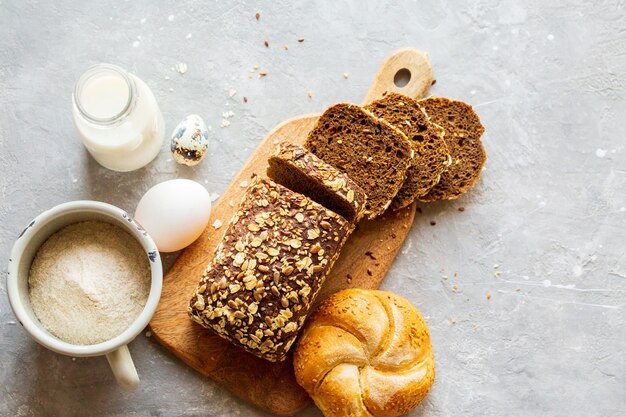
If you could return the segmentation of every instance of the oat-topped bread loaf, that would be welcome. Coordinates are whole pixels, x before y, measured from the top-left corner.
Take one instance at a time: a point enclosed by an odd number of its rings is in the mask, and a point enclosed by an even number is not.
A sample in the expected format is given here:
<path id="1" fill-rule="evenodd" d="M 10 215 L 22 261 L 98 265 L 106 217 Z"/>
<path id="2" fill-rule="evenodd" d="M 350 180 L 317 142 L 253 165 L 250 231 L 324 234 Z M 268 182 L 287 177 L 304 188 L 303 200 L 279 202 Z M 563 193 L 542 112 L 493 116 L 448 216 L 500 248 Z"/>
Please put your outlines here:
<path id="1" fill-rule="evenodd" d="M 415 155 L 408 171 L 407 178 L 391 205 L 392 209 L 397 210 L 409 205 L 419 197 L 425 194 L 438 183 L 441 175 L 450 163 L 450 155 L 444 139 L 444 129 L 432 122 L 413 98 L 397 93 L 388 93 L 381 99 L 368 104 L 365 108 L 377 117 L 385 120 L 403 132 L 411 142 Z"/>
<path id="2" fill-rule="evenodd" d="M 480 173 L 486 160 L 486 154 L 481 139 L 484 129 L 478 116 L 470 105 L 464 102 L 437 97 L 431 97 L 418 102 L 432 121 L 445 129 L 444 139 L 450 151 L 452 162 L 448 168 L 441 176 L 439 183 L 428 193 L 418 199 L 425 202 L 457 198 L 471 188 L 480 177 Z"/>
<path id="3" fill-rule="evenodd" d="M 323 161 L 301 146 L 283 142 L 278 145 L 272 152 L 268 160 L 269 165 L 267 171 L 267 175 L 276 182 L 290 189 L 306 196 L 319 203 L 325 207 L 339 214 L 352 223 L 358 222 L 364 214 L 366 198 L 365 192 L 344 173 Z"/>
<path id="4" fill-rule="evenodd" d="M 270 361 L 279 361 L 284 359 L 296 336 L 322 283 L 354 226 L 342 217 L 304 196 L 266 179 L 255 178 L 249 187 L 236 213 L 231 220 L 213 260 L 206 269 L 190 302 L 188 312 L 193 320 L 255 355 Z"/>
<path id="5" fill-rule="evenodd" d="M 360 106 L 347 103 L 339 103 L 329 108 L 322 114 L 305 142 L 305 147 L 320 158 L 344 172 L 364 190 L 367 196 L 366 211 L 367 218 L 372 219 L 382 214 L 388 207 L 406 179 L 407 171 L 413 157 L 413 150 L 410 142 L 404 134 L 385 121 L 377 118 Z"/>

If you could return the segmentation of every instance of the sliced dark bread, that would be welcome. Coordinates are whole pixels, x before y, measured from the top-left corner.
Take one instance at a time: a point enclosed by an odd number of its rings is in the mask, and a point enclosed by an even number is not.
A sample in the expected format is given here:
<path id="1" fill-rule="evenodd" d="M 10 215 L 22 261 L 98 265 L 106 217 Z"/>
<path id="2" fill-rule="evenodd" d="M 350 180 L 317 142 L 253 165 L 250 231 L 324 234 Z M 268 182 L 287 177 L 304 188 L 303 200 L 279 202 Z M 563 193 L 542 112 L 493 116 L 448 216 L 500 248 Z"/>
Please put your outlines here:
<path id="1" fill-rule="evenodd" d="M 446 144 L 444 140 L 444 129 L 428 120 L 428 117 L 413 98 L 397 93 L 389 93 L 383 98 L 369 104 L 364 107 L 377 117 L 385 120 L 403 132 L 411 142 L 415 155 L 407 174 L 407 178 L 391 205 L 392 209 L 397 210 L 409 205 L 419 197 L 424 195 L 438 183 L 441 175 L 450 163 L 451 158 Z"/>
<path id="2" fill-rule="evenodd" d="M 342 216 L 351 223 L 359 222 L 365 211 L 366 194 L 362 189 L 344 173 L 314 155 L 305 148 L 301 146 L 283 142 L 278 145 L 272 152 L 268 160 L 269 165 L 267 171 L 267 175 L 276 182 L 294 191 L 304 195 L 327 208 Z"/>
<path id="3" fill-rule="evenodd" d="M 322 114 L 305 142 L 305 147 L 320 158 L 345 173 L 364 190 L 367 196 L 366 215 L 371 220 L 385 212 L 406 179 L 407 171 L 413 158 L 413 150 L 410 142 L 404 134 L 385 121 L 377 118 L 360 106 L 347 103 L 340 103 L 330 107 Z"/>
<path id="4" fill-rule="evenodd" d="M 460 101 L 437 97 L 430 97 L 417 102 L 432 121 L 445 129 L 444 139 L 450 151 L 452 162 L 448 168 L 441 176 L 439 183 L 425 195 L 418 199 L 425 202 L 454 199 L 459 197 L 475 184 L 480 177 L 480 173 L 486 161 L 486 153 L 481 140 L 484 129 L 479 117 L 470 105 Z"/>

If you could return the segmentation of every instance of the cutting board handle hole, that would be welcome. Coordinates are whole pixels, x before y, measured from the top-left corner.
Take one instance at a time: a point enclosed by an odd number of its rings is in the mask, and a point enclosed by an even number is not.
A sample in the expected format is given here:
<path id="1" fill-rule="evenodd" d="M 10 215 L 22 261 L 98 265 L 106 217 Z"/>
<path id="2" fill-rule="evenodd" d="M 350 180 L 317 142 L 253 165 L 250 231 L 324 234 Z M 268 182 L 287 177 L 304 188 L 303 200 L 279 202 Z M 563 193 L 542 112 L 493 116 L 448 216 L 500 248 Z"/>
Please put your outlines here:
<path id="1" fill-rule="evenodd" d="M 410 81 L 411 77 L 411 73 L 407 68 L 403 68 L 399 70 L 395 73 L 394 80 L 394 84 L 399 88 L 405 87 Z"/>

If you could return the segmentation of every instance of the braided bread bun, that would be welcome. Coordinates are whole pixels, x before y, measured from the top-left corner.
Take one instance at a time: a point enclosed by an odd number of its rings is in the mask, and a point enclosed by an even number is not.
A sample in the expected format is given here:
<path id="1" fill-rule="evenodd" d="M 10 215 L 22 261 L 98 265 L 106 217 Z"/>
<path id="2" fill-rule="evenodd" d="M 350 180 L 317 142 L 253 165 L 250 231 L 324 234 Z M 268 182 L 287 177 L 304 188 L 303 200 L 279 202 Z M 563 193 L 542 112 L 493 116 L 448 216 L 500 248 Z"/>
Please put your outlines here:
<path id="1" fill-rule="evenodd" d="M 435 375 L 435 366 L 428 328 L 419 311 L 405 299 L 390 292 L 354 289 L 349 289 L 338 292 L 322 303 L 318 310 L 309 318 L 294 353 L 294 365 L 297 381 L 311 396 L 324 415 L 336 417 L 345 416 L 398 416 L 406 413 L 419 404 L 427 394 L 433 383 Z"/>

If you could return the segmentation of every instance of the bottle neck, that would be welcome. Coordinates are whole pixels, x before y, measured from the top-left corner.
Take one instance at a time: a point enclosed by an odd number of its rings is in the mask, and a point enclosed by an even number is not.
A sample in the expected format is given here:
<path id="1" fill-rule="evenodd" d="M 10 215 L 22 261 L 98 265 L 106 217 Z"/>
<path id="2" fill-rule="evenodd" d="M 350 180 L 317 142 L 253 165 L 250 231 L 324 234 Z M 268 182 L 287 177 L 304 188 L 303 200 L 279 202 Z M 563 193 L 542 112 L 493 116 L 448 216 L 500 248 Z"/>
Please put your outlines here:
<path id="1" fill-rule="evenodd" d="M 124 121 L 132 112 L 135 106 L 137 95 L 137 88 L 133 77 L 120 67 L 109 64 L 98 64 L 85 71 L 76 83 L 72 97 L 74 107 L 81 118 L 88 123 L 103 128 L 113 127 Z"/>

